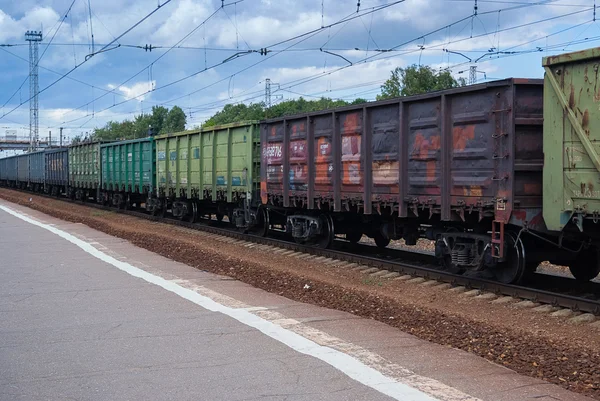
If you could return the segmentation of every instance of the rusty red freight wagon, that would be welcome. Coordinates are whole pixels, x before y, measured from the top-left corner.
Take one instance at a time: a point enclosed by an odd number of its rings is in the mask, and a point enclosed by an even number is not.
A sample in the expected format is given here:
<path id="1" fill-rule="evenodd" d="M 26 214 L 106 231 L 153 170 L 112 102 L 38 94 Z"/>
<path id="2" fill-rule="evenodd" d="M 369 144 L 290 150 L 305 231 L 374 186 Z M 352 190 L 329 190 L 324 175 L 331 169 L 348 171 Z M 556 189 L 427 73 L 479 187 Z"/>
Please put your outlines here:
<path id="1" fill-rule="evenodd" d="M 284 227 L 299 241 L 329 246 L 335 234 L 344 234 L 348 240 L 356 242 L 364 234 L 374 238 L 379 246 L 386 246 L 391 239 L 404 238 L 409 245 L 423 235 L 443 240 L 449 245 L 438 253 L 452 268 L 460 269 L 485 262 L 505 262 L 505 238 L 516 241 L 509 232 L 512 226 L 515 232 L 526 224 L 529 229 L 543 231 L 542 204 L 543 132 L 543 80 L 508 79 L 499 81 L 425 94 L 270 120 L 261 124 L 262 163 L 261 168 L 261 201 L 269 208 L 269 223 Z M 494 230 L 494 241 L 484 239 Z M 432 227 L 427 234 L 422 233 L 426 227 Z"/>

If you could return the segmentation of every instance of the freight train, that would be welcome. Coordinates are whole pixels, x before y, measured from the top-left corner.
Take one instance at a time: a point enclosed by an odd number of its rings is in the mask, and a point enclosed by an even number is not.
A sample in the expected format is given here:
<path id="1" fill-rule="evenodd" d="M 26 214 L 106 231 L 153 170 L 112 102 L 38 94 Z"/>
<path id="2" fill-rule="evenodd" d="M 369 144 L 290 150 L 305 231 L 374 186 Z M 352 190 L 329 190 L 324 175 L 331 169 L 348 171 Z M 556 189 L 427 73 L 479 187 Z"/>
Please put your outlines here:
<path id="1" fill-rule="evenodd" d="M 435 253 L 444 269 L 454 272 L 481 271 L 504 283 L 518 283 L 546 260 L 569 267 L 576 280 L 590 280 L 600 273 L 600 111 L 600 82 L 598 76 L 600 48 L 544 58 L 545 79 L 507 79 L 419 95 L 261 121 L 246 122 L 120 142 L 75 144 L 67 148 L 0 159 L 0 183 L 5 186 L 28 189 L 126 208 L 142 208 L 155 215 L 169 215 L 192 222 L 205 218 L 226 219 L 239 229 L 267 236 L 270 230 L 283 230 L 299 242 L 329 248 L 337 235 L 355 244 L 366 234 L 381 248 L 400 238 L 412 246 L 420 237 L 435 241 Z"/>

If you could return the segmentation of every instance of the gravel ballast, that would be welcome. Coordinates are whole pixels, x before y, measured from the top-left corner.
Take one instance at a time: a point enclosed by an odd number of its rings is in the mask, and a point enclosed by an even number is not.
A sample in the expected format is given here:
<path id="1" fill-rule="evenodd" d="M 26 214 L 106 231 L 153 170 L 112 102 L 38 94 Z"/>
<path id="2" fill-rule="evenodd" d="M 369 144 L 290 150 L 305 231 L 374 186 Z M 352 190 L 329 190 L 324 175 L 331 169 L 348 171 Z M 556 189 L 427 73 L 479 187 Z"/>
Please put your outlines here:
<path id="1" fill-rule="evenodd" d="M 516 309 L 515 302 L 493 303 L 489 299 L 466 297 L 443 286 L 425 286 L 392 277 L 387 278 L 365 274 L 356 269 L 342 268 L 335 264 L 316 262 L 218 241 L 194 230 L 149 221 L 113 212 L 108 212 L 85 206 L 0 188 L 0 198 L 25 206 L 67 221 L 81 223 L 108 234 L 125 239 L 137 246 L 200 269 L 232 277 L 257 287 L 295 300 L 349 312 L 356 315 L 377 320 L 429 341 L 467 351 L 526 375 L 539 378 L 600 400 L 600 330 L 593 325 L 573 325 L 568 319 L 526 309 Z"/>

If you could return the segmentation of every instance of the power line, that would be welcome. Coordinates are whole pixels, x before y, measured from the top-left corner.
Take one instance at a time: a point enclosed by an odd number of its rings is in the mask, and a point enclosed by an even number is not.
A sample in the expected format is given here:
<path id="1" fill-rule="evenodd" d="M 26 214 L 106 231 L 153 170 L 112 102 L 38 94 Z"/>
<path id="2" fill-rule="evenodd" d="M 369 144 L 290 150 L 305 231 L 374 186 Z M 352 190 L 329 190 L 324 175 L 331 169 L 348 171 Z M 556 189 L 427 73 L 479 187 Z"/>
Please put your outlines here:
<path id="1" fill-rule="evenodd" d="M 288 89 L 289 88 L 300 85 L 341 70 L 351 67 L 351 65 L 347 65 L 334 70 L 299 79 L 286 84 Z M 507 31 L 524 27 L 556 19 L 581 13 L 588 10 L 582 10 L 576 12 L 570 13 L 555 17 L 548 18 L 499 30 L 497 32 Z M 458 24 L 471 18 L 473 16 L 469 15 L 469 16 L 461 19 L 451 24 L 439 29 L 437 29 L 410 41 L 405 42 L 388 50 L 395 50 L 405 45 L 433 34 L 449 26 Z M 503 10 L 496 10 L 480 13 L 481 15 L 523 8 L 522 4 Z M 191 93 L 184 95 L 187 96 L 199 92 L 227 79 L 226 78 L 213 83 Z M 377 55 L 374 56 L 366 57 L 354 63 L 354 65 L 361 62 L 366 62 L 374 59 Z M 548 3 L 550 1 L 543 1 L 545 2 L 528 3 L 528 6 L 534 6 Z M 411 50 L 409 51 L 403 51 L 402 55 L 414 52 L 419 50 Z M 457 40 L 454 42 L 461 42 L 470 38 Z M 240 74 L 240 73 L 249 68 L 248 66 L 247 68 L 232 75 Z M 484 36 L 485 34 L 477 35 L 473 38 Z M 392 57 L 385 57 L 382 59 L 388 59 Z M 258 98 L 260 95 L 250 99 Z M 375 60 L 380 60 L 383 58 L 378 58 Z"/>
<path id="2" fill-rule="evenodd" d="M 111 92 L 110 90 L 90 84 L 79 79 L 75 78 L 71 76 L 67 76 L 66 78 L 72 81 L 76 82 L 94 89 L 106 92 Z M 0 50 L 5 52 L 11 55 L 16 58 L 28 63 L 30 62 L 26 59 L 4 48 L 0 47 Z M 60 76 L 62 73 L 52 69 L 43 66 L 39 66 L 39 68 L 46 71 Z M 113 93 L 121 97 L 127 97 L 125 94 L 117 93 Z"/>
<path id="3" fill-rule="evenodd" d="M 140 20 L 137 22 L 108 44 L 103 47 L 98 51 L 93 53 L 88 54 L 83 62 L 79 63 L 67 72 L 47 86 L 39 91 L 39 95 L 52 87 L 70 74 L 94 56 L 94 55 L 99 54 L 107 50 L 112 44 L 138 26 L 155 13 L 164 6 L 171 2 L 173 0 L 166 0 L 162 5 L 160 5 Z M 29 101 L 31 97 L 29 99 L 21 103 L 12 109 L 8 112 L 0 116 L 0 120 L 6 116 L 10 114 L 19 108 L 23 104 Z"/>
<path id="4" fill-rule="evenodd" d="M 172 50 L 196 32 L 199 28 L 203 26 L 215 15 L 224 7 L 239 3 L 244 0 L 239 0 L 232 3 L 222 5 L 221 7 L 214 10 L 212 14 L 205 18 L 203 22 L 198 25 L 172 46 L 166 51 L 145 67 L 141 69 L 136 73 L 120 84 L 115 86 L 115 88 L 104 94 L 98 97 L 97 97 L 86 103 L 61 115 L 63 117 L 74 111 L 81 109 L 101 99 L 110 93 L 114 93 L 115 90 L 123 86 L 139 75 L 153 66 L 157 62 L 165 56 Z M 146 94 L 160 88 L 153 88 L 153 89 L 144 93 Z M 111 107 L 113 107 L 118 104 L 116 104 Z"/>
<path id="5" fill-rule="evenodd" d="M 496 0 L 478 0 L 480 4 L 481 3 L 498 4 L 504 4 L 523 5 L 527 6 L 534 5 L 545 5 L 543 4 L 530 3 L 521 1 Z M 561 3 L 552 3 L 553 6 L 576 7 L 586 7 L 590 4 L 583 4 Z M 450 2 L 473 2 L 473 0 L 444 0 Z M 557 1 L 559 0 L 552 0 Z"/>
<path id="6" fill-rule="evenodd" d="M 352 65 L 346 65 L 333 70 L 298 79 L 281 85 L 282 90 L 287 89 L 310 82 L 314 80 L 351 67 Z M 591 10 L 589 7 L 588 9 L 582 10 L 540 20 L 514 26 L 497 31 L 499 32 L 503 32 L 528 26 L 574 15 Z M 471 18 L 471 14 L 469 16 L 458 20 L 451 24 L 435 30 L 412 40 L 402 43 L 389 49 L 394 50 L 420 39 L 438 32 L 450 26 L 458 24 Z M 420 51 L 419 49 L 416 50 L 412 50 L 404 51 L 400 54 L 389 57 L 383 57 L 375 58 L 381 54 L 367 57 L 357 61 L 353 65 L 364 62 L 386 59 Z M 453 41 L 456 43 L 472 39 L 470 38 L 464 38 Z M 537 3 L 528 3 L 529 6 L 541 5 L 541 1 Z M 522 8 L 524 6 L 518 5 L 518 6 L 509 8 L 510 10 Z M 479 14 L 488 14 L 498 12 L 498 10 L 485 12 Z M 473 40 L 478 37 L 485 36 L 485 34 L 473 36 Z M 430 49 L 446 45 L 447 43 L 434 46 Z M 547 1 L 543 3 L 548 3 Z"/>
<path id="7" fill-rule="evenodd" d="M 170 103 L 194 94 L 227 80 L 283 52 L 294 46 L 311 38 L 327 28 L 376 12 L 403 2 L 406 0 L 400 0 L 387 4 L 373 7 L 357 15 L 351 14 L 338 21 L 321 28 L 312 30 L 308 32 L 297 35 L 292 38 L 283 40 L 276 43 L 268 48 L 302 38 L 302 40 L 291 45 L 251 65 L 244 68 L 238 72 L 197 90 L 167 101 L 162 104 Z M 231 57 L 220 62 L 158 87 L 150 91 L 147 91 L 111 106 L 105 108 L 100 111 L 105 111 L 133 100 L 152 92 L 172 86 L 189 79 L 202 73 L 231 61 L 235 57 Z M 244 56 L 256 51 L 239 53 L 236 58 Z M 70 112 L 86 106 L 84 105 L 70 111 Z"/>
<path id="8" fill-rule="evenodd" d="M 41 55 L 36 62 L 36 68 L 48 49 L 48 48 L 52 43 L 56 35 L 60 29 L 64 21 L 67 17 L 71 10 L 76 0 L 73 0 L 66 12 L 64 13 L 64 17 L 58 22 L 59 24 L 58 28 L 55 30 L 53 35 L 50 40 L 46 45 Z M 3 105 L 2 108 L 4 108 L 10 101 L 22 88 L 29 78 L 29 74 L 23 81 L 16 91 L 15 91 Z M 28 46 L 30 44 L 23 44 Z"/>

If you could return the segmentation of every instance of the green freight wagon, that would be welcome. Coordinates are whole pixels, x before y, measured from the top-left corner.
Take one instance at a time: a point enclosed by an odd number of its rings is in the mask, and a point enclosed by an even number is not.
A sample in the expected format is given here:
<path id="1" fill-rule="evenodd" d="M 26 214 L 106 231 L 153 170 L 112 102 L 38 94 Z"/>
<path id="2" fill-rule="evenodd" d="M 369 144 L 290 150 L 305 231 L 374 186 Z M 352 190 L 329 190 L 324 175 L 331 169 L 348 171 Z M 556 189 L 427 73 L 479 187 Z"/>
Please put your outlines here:
<path id="1" fill-rule="evenodd" d="M 600 47 L 582 51 L 543 58 L 543 65 L 545 70 L 544 93 L 544 200 L 543 210 L 544 219 L 549 230 L 554 231 L 564 230 L 583 233 L 600 238 L 600 162 L 600 71 Z"/>
<path id="2" fill-rule="evenodd" d="M 140 207 L 141 203 L 146 203 L 149 194 L 154 193 L 155 183 L 155 142 L 153 137 L 102 144 L 100 148 L 101 168 L 101 195 L 103 203 L 123 208 L 128 208 L 132 206 Z"/>
<path id="3" fill-rule="evenodd" d="M 68 151 L 69 161 L 69 196 L 80 200 L 99 199 L 100 181 L 101 174 L 100 165 L 100 147 L 103 142 L 87 142 L 75 144 L 70 146 Z"/>
<path id="4" fill-rule="evenodd" d="M 149 202 L 149 210 L 155 213 L 166 213 L 169 209 L 175 217 L 194 221 L 201 216 L 211 217 L 214 213 L 219 221 L 226 215 L 232 221 L 234 209 L 243 205 L 244 200 L 256 199 L 260 183 L 260 159 L 259 126 L 258 122 L 250 121 L 176 133 L 156 137 L 156 159 L 157 167 L 156 198 Z"/>

